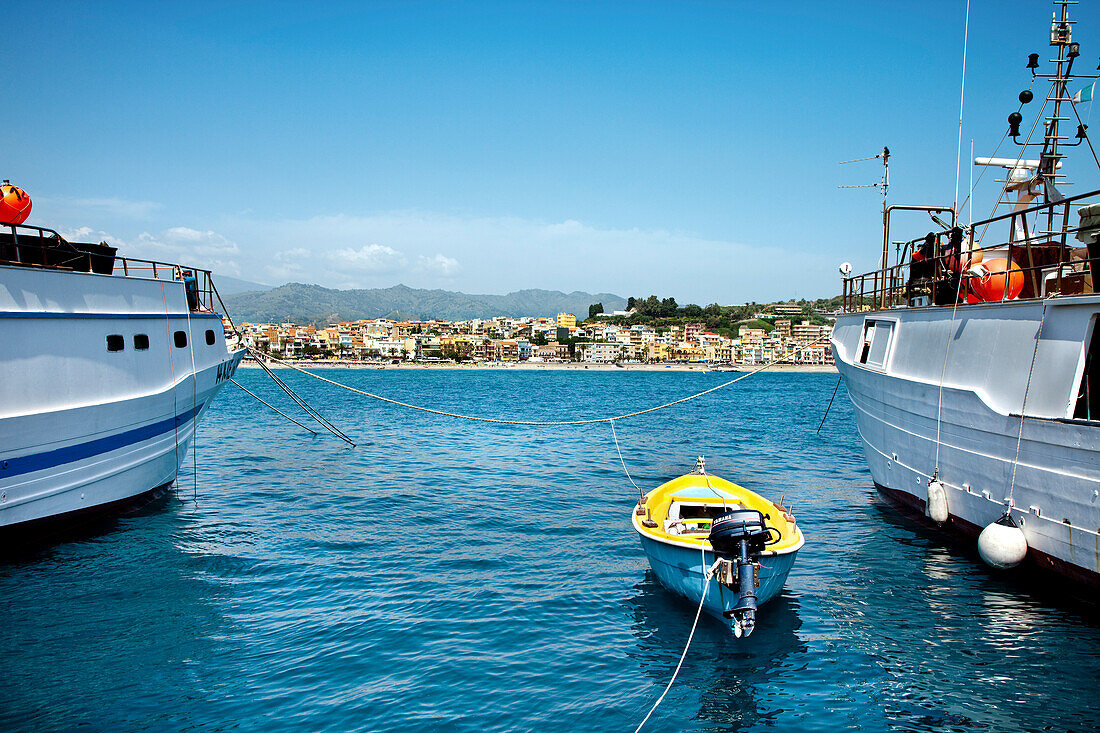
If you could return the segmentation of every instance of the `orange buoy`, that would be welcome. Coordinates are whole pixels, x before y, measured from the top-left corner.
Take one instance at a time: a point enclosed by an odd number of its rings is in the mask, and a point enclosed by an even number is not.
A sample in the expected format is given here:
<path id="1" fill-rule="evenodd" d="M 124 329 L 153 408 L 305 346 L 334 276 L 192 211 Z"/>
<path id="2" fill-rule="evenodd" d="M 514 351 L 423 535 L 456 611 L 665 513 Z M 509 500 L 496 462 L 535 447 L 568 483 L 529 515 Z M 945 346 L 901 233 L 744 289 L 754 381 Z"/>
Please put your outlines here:
<path id="1" fill-rule="evenodd" d="M 1006 259 L 1000 258 L 984 262 L 980 266 L 983 271 L 980 277 L 971 278 L 970 286 L 974 294 L 983 301 L 998 301 L 1003 299 L 1010 300 L 1018 297 L 1024 286 L 1024 276 L 1020 267 L 1015 263 L 1009 263 Z"/>
<path id="2" fill-rule="evenodd" d="M 963 252 L 962 257 L 963 264 L 960 270 L 956 270 L 953 261 L 949 258 L 949 265 L 953 271 L 964 272 L 983 262 L 983 253 L 979 250 L 977 251 Z"/>
<path id="3" fill-rule="evenodd" d="M 30 214 L 32 203 L 29 195 L 19 187 L 11 185 L 9 180 L 4 180 L 0 188 L 0 224 L 22 224 Z"/>
<path id="4" fill-rule="evenodd" d="M 953 272 L 964 272 L 968 270 L 973 266 L 981 264 L 983 260 L 983 254 L 981 250 L 963 250 L 960 255 L 947 255 L 945 259 L 946 266 Z"/>

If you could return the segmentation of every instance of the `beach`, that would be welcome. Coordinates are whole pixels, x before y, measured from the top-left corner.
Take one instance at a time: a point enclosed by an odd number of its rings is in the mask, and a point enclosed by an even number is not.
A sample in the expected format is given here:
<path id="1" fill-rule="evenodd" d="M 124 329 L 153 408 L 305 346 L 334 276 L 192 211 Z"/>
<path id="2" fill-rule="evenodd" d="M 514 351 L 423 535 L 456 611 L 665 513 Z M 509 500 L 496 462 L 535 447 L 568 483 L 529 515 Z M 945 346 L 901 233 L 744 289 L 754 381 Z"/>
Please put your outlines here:
<path id="1" fill-rule="evenodd" d="M 283 360 L 283 363 L 273 361 L 268 364 L 273 368 L 289 368 L 287 364 L 302 368 L 433 370 L 542 371 L 584 371 L 681 372 L 716 372 L 745 373 L 759 369 L 761 365 L 740 364 L 736 365 L 715 365 L 660 363 L 649 364 L 637 363 L 618 364 L 567 362 L 481 362 L 460 363 L 446 362 L 406 362 L 392 363 L 319 360 Z M 784 364 L 768 366 L 766 371 L 788 373 L 837 373 L 835 365 Z M 240 368 L 260 368 L 253 360 L 241 361 Z"/>

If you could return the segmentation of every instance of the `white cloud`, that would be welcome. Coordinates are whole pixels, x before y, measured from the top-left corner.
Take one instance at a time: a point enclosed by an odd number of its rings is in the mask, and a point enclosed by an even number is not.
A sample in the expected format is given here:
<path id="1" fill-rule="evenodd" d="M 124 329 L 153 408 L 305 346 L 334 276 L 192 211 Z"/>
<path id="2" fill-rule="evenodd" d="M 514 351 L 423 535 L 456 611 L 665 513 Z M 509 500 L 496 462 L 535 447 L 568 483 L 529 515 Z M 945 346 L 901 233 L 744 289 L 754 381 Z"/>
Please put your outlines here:
<path id="1" fill-rule="evenodd" d="M 251 253 L 255 268 L 270 267 L 272 258 L 257 251 L 284 251 L 306 246 L 315 254 L 299 262 L 293 278 L 339 288 L 387 287 L 400 282 L 413 287 L 440 287 L 474 293 L 501 293 L 527 288 L 614 292 L 623 296 L 656 294 L 675 297 L 682 302 L 727 303 L 769 299 L 777 293 L 814 297 L 825 294 L 820 273 L 836 271 L 830 254 L 809 252 L 796 245 L 753 245 L 704 237 L 688 232 L 653 229 L 601 227 L 569 218 L 551 222 L 515 217 L 476 217 L 411 210 L 386 212 L 365 216 L 341 215 L 274 221 L 238 217 L 224 221 L 220 228 Z"/>
<path id="2" fill-rule="evenodd" d="M 145 231 L 129 241 L 113 236 L 106 232 L 85 227 L 75 229 L 62 232 L 63 237 L 72 241 L 104 241 L 119 249 L 118 255 L 197 267 L 231 275 L 240 275 L 240 267 L 237 261 L 240 251 L 238 244 L 211 230 L 198 230 L 185 227 L 171 227 L 155 235 Z"/>
<path id="3" fill-rule="evenodd" d="M 328 258 L 340 267 L 347 267 L 365 273 L 383 273 L 397 271 L 404 267 L 407 261 L 402 253 L 388 246 L 376 244 L 363 245 L 358 249 L 347 248 L 334 250 L 328 253 Z"/>
<path id="4" fill-rule="evenodd" d="M 237 244 L 218 233 L 211 230 L 197 230 L 186 227 L 171 227 L 156 235 L 143 231 L 131 246 L 137 256 L 151 259 L 188 264 L 226 274 L 240 275 L 240 268 L 235 258 L 241 253 Z"/>
<path id="5" fill-rule="evenodd" d="M 83 226 L 75 229 L 67 230 L 62 230 L 60 233 L 65 239 L 74 242 L 90 242 L 94 243 L 105 242 L 111 246 L 120 247 L 125 245 L 119 239 L 106 232 L 96 230 L 90 227 Z"/>
<path id="6" fill-rule="evenodd" d="M 422 255 L 418 256 L 417 263 L 418 270 L 430 272 L 447 277 L 453 277 L 460 271 L 461 267 L 457 259 L 448 257 L 441 253 L 437 253 L 434 257 L 429 257 Z"/>
<path id="7" fill-rule="evenodd" d="M 127 255 L 197 266 L 232 275 L 275 283 L 298 281 L 340 288 L 388 287 L 401 282 L 412 287 L 453 289 L 473 293 L 501 293 L 528 288 L 611 292 L 626 296 L 674 296 L 679 302 L 729 303 L 771 299 L 777 295 L 826 296 L 839 289 L 831 254 L 806 250 L 807 243 L 751 245 L 684 232 L 659 229 L 601 227 L 573 219 L 546 221 L 516 217 L 475 217 L 412 210 L 384 212 L 367 216 L 338 215 L 273 221 L 238 215 L 222 219 L 215 230 L 178 226 L 117 237 L 89 227 L 71 232 L 75 241 L 107 241 Z"/>
<path id="8" fill-rule="evenodd" d="M 309 250 L 299 247 L 277 252 L 273 255 L 273 262 L 265 266 L 264 270 L 274 280 L 284 282 L 299 279 L 304 271 L 303 264 L 308 261 L 311 254 Z"/>

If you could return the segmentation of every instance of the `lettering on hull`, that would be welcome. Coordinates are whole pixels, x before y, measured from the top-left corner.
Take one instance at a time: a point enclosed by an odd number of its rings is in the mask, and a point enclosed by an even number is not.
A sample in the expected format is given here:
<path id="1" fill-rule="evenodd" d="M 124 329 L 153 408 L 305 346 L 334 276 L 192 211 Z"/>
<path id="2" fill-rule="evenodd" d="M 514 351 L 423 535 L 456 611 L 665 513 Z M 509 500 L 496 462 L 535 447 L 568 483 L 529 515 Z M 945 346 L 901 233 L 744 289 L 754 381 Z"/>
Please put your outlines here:
<path id="1" fill-rule="evenodd" d="M 220 384 L 228 380 L 234 375 L 237 364 L 235 360 L 231 359 L 218 365 L 216 377 L 216 384 Z"/>

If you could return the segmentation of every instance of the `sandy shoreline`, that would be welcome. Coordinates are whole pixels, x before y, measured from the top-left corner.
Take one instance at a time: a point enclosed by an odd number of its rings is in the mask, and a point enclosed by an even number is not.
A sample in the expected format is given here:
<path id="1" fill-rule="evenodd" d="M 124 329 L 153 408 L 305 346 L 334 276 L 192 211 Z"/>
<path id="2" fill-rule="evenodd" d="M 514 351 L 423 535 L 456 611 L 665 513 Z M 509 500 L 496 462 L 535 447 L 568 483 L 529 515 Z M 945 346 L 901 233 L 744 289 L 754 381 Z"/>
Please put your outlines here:
<path id="1" fill-rule="evenodd" d="M 631 364 L 619 365 L 609 364 L 512 362 L 506 363 L 493 362 L 460 364 L 448 363 L 412 363 L 384 364 L 364 362 L 343 362 L 320 360 L 299 360 L 291 363 L 302 368 L 429 370 L 433 369 L 501 371 L 589 371 L 698 372 L 702 373 L 711 372 L 738 373 L 751 372 L 760 365 L 727 365 L 712 367 L 695 364 Z M 831 365 L 775 365 L 767 368 L 768 372 L 803 373 L 836 373 L 837 369 Z M 247 360 L 240 363 L 240 368 L 260 368 L 254 362 Z M 288 368 L 283 365 L 273 362 L 268 363 L 275 368 Z"/>

